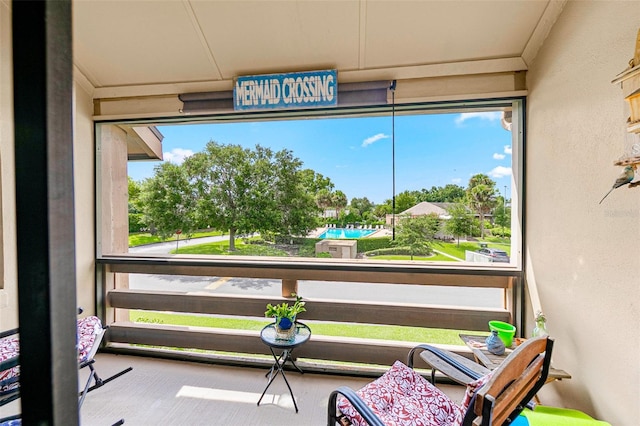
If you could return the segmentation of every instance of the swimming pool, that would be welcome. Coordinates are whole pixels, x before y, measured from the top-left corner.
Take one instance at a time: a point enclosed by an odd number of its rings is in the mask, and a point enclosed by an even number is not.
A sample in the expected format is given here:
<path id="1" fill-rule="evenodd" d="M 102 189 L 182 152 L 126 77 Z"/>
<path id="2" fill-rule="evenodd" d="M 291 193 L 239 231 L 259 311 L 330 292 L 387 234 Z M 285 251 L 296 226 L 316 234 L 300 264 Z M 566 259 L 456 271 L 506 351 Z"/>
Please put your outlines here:
<path id="1" fill-rule="evenodd" d="M 351 239 L 362 238 L 367 236 L 375 232 L 377 230 L 363 229 L 351 229 L 337 228 L 333 228 L 327 230 L 321 234 L 318 238 L 323 239 Z"/>

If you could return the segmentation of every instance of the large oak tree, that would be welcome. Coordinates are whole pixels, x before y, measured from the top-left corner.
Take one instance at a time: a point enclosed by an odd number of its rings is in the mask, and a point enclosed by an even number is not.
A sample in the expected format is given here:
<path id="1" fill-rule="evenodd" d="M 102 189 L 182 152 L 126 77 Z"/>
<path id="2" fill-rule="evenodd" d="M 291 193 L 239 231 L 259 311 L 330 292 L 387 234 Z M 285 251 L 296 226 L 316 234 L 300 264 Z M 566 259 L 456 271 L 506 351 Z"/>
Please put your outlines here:
<path id="1" fill-rule="evenodd" d="M 303 183 L 304 174 L 300 170 L 302 162 L 286 149 L 276 152 L 258 145 L 253 150 L 236 145 L 224 145 L 211 140 L 202 151 L 186 159 L 184 165 L 197 195 L 197 217 L 201 223 L 206 223 L 218 229 L 229 231 L 229 250 L 235 250 L 235 235 L 269 232 L 286 235 L 304 235 L 316 225 L 316 208 L 312 195 L 308 193 Z"/>
<path id="2" fill-rule="evenodd" d="M 197 229 L 196 210 L 196 197 L 189 178 L 182 166 L 168 162 L 164 162 L 154 168 L 154 176 L 145 180 L 142 184 L 139 196 L 138 204 L 143 212 L 145 222 L 154 228 L 161 237 L 166 238 L 172 236 L 179 230 L 187 236 L 191 235 L 193 231 Z"/>

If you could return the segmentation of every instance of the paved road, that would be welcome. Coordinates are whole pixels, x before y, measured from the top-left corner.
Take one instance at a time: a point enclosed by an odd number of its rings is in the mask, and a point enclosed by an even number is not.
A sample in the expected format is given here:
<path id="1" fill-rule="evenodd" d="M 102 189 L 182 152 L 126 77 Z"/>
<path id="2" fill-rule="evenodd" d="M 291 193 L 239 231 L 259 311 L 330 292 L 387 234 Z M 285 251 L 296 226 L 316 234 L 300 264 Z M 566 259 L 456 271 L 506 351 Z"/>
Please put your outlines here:
<path id="1" fill-rule="evenodd" d="M 465 288 L 456 288 L 432 286 L 316 281 L 301 280 L 298 284 L 298 291 L 301 296 L 309 298 L 351 300 L 406 303 L 419 303 L 437 305 L 501 308 L 503 298 L 501 289 Z M 221 294 L 233 294 L 275 296 L 280 296 L 280 280 L 225 277 L 206 277 L 163 275 L 130 274 L 129 282 L 132 289 L 162 290 L 169 291 L 202 292 Z M 130 253 L 165 254 L 177 247 L 175 241 L 131 248 Z M 179 247 L 223 240 L 229 237 L 206 237 L 197 239 L 178 241 Z"/>
<path id="2" fill-rule="evenodd" d="M 176 242 L 174 239 L 174 241 L 152 244 L 129 248 L 130 253 L 159 254 L 168 254 L 171 250 L 175 250 L 178 246 L 178 250 L 183 247 L 219 241 L 228 240 L 228 236 L 217 236 L 213 237 L 206 237 L 187 240 L 181 239 Z"/>

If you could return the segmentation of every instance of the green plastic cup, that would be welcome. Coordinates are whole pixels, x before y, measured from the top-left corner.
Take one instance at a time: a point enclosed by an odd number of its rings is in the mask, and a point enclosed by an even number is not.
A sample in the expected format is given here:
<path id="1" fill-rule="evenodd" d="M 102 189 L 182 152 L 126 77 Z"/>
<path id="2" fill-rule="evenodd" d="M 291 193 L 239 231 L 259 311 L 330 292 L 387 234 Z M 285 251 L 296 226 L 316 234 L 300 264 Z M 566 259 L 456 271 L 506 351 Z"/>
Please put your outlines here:
<path id="1" fill-rule="evenodd" d="M 490 331 L 497 331 L 499 337 L 503 342 L 507 348 L 511 347 L 513 343 L 513 339 L 515 335 L 516 327 L 511 324 L 501 321 L 493 320 L 488 322 Z"/>

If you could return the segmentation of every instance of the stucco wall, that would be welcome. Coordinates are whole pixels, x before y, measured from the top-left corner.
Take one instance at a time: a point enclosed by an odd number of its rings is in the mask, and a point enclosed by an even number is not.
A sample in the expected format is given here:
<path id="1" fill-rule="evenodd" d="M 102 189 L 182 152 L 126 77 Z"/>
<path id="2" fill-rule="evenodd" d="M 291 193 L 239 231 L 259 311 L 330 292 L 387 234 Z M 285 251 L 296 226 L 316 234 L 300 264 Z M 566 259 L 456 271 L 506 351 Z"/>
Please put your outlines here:
<path id="1" fill-rule="evenodd" d="M 18 326 L 16 240 L 14 143 L 11 36 L 11 11 L 8 3 L 0 2 L 0 179 L 1 187 L 0 196 L 1 222 L 2 228 L 0 233 L 1 247 L 0 253 L 2 265 L 2 286 L 0 286 L 0 331 Z M 75 83 L 74 89 L 74 170 L 77 285 L 77 303 L 89 313 L 95 312 L 95 267 L 94 182 L 94 149 L 92 111 L 93 100 L 85 85 Z"/>
<path id="2" fill-rule="evenodd" d="M 13 105 L 11 42 L 11 11 L 9 5 L 0 1 L 0 182 L 1 186 L 0 197 L 0 224 L 2 228 L 0 234 L 1 245 L 0 256 L 1 267 L 0 304 L 0 331 L 16 327 L 18 322 L 17 301 L 17 287 L 16 238 L 14 148 Z"/>
<path id="3" fill-rule="evenodd" d="M 74 86 L 74 171 L 76 255 L 77 304 L 84 309 L 86 314 L 95 314 L 95 180 L 94 175 L 95 149 L 92 114 L 93 110 L 93 100 L 91 94 L 87 92 L 86 87 L 76 82 Z"/>
<path id="4" fill-rule="evenodd" d="M 610 81 L 626 67 L 633 56 L 636 36 L 640 23 L 640 4 L 636 2 L 568 2 L 527 74 L 528 100 L 526 214 L 528 284 L 537 287 L 551 334 L 556 339 L 554 363 L 572 374 L 572 379 L 546 386 L 542 393 L 542 400 L 580 409 L 616 425 L 637 425 L 640 417 L 640 317 L 639 313 L 640 293 L 640 188 L 619 188 L 601 204 L 597 204 L 623 169 L 612 165 L 629 147 L 625 145 L 625 122 L 628 112 L 620 87 Z"/>

